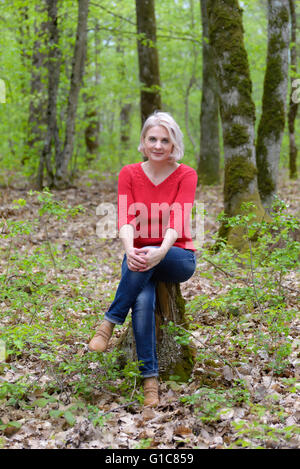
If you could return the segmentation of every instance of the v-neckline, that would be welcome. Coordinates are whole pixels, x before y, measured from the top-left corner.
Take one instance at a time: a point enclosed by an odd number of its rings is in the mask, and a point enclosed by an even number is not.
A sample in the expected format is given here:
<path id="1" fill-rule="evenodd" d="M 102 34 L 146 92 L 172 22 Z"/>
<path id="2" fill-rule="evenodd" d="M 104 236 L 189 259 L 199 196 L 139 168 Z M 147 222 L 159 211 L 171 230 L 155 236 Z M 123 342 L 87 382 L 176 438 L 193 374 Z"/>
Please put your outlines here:
<path id="1" fill-rule="evenodd" d="M 168 175 L 165 179 L 158 184 L 155 184 L 146 173 L 143 168 L 142 165 L 143 162 L 140 162 L 140 168 L 143 174 L 150 183 L 155 187 L 159 187 L 161 185 L 168 179 L 180 168 L 181 164 L 179 164 L 173 172 Z"/>

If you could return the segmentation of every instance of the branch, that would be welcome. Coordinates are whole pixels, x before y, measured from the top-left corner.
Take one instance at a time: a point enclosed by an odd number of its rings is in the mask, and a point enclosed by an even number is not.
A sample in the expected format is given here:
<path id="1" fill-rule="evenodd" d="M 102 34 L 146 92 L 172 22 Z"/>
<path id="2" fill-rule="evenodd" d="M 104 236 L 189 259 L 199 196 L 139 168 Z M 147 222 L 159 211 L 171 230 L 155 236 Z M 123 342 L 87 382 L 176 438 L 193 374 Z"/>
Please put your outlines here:
<path id="1" fill-rule="evenodd" d="M 108 9 L 94 2 L 90 2 L 91 5 L 98 7 L 105 11 L 109 14 L 122 20 L 132 25 L 136 26 L 136 22 L 134 22 L 116 13 L 115 13 Z M 157 35 L 157 38 L 161 38 L 183 40 L 191 41 L 196 43 L 201 44 L 201 41 L 189 36 L 178 36 L 170 35 L 172 36 L 166 35 Z M 107 29 L 107 30 L 121 33 L 130 34 L 136 35 L 138 33 L 126 31 L 122 31 L 114 29 L 106 28 L 102 27 L 101 29 Z M 169 30 L 169 29 L 158 27 L 157 26 L 157 30 L 164 31 Z"/>
<path id="2" fill-rule="evenodd" d="M 249 286 L 249 282 L 245 279 L 241 277 L 237 277 L 230 273 L 226 271 L 222 268 L 216 264 L 212 261 L 203 256 L 202 258 L 206 261 L 212 265 L 218 270 L 219 270 L 225 275 L 236 280 L 240 281 L 244 283 L 248 286 Z"/>
<path id="3" fill-rule="evenodd" d="M 131 405 L 133 405 L 138 404 L 138 400 L 137 400 L 127 403 L 121 405 L 115 408 L 105 412 L 100 415 L 102 417 L 108 414 L 116 411 L 122 408 L 127 407 Z"/>

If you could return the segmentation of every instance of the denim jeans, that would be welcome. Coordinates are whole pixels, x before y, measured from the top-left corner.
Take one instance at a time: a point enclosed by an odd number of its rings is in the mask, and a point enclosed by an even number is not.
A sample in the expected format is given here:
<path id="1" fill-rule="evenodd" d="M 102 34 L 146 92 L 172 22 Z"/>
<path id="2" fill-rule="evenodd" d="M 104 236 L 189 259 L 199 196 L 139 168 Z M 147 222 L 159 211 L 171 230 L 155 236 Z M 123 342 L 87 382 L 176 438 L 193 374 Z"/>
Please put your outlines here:
<path id="1" fill-rule="evenodd" d="M 187 281 L 194 273 L 196 266 L 196 259 L 193 251 L 173 246 L 169 250 L 163 260 L 157 265 L 145 272 L 132 271 L 128 269 L 125 254 L 122 264 L 122 276 L 113 302 L 105 315 L 105 319 L 116 324 L 123 324 L 130 309 L 132 310 L 132 322 L 136 345 L 137 355 L 138 359 L 141 363 L 140 370 L 143 377 L 158 376 L 158 364 L 156 348 L 155 313 L 156 291 L 156 285 L 158 281 L 171 282 L 177 283 Z"/>

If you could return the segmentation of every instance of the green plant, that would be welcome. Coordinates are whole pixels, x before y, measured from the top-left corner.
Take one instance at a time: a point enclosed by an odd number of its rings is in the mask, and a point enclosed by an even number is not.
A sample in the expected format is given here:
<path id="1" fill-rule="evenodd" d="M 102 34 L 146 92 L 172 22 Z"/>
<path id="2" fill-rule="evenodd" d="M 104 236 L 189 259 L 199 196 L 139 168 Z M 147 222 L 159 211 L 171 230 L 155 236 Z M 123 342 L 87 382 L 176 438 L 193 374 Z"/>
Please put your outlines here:
<path id="1" fill-rule="evenodd" d="M 187 330 L 180 325 L 169 324 L 171 331 L 179 341 L 186 343 L 190 340 L 195 345 L 198 368 L 194 378 L 199 386 L 196 392 L 180 399 L 187 405 L 191 405 L 201 420 L 212 423 L 221 418 L 221 414 L 234 406 L 239 406 L 243 403 L 251 407 L 256 400 L 263 398 L 242 380 L 241 369 L 250 374 L 253 368 L 262 378 L 266 373 L 270 376 L 282 376 L 291 369 L 290 358 L 293 348 L 293 340 L 292 325 L 297 313 L 295 309 L 288 305 L 285 283 L 291 271 L 299 265 L 299 243 L 293 235 L 293 231 L 299 228 L 299 222 L 287 212 L 287 208 L 282 201 L 277 200 L 273 207 L 272 222 L 257 222 L 251 212 L 251 205 L 247 204 L 243 207 L 246 212 L 225 221 L 231 226 L 238 226 L 242 228 L 248 248 L 240 252 L 225 243 L 217 253 L 202 249 L 202 259 L 206 260 L 211 270 L 205 276 L 211 283 L 221 289 L 221 294 L 196 296 L 187 306 L 187 312 L 192 323 Z M 259 423 L 258 427 L 240 434 L 234 445 L 245 447 L 260 447 L 247 437 L 255 437 L 260 445 L 259 437 L 265 434 L 274 441 L 280 433 L 263 427 Z M 266 389 L 267 394 L 260 409 L 261 412 L 269 412 L 282 421 L 284 416 L 270 390 Z M 219 280 L 215 281 L 212 271 L 217 271 Z M 297 391 L 291 380 L 290 392 Z"/>
<path id="2" fill-rule="evenodd" d="M 145 439 L 141 439 L 137 445 L 136 444 L 135 449 L 147 449 L 151 447 L 152 439 L 150 438 L 143 438 Z"/>
<path id="3" fill-rule="evenodd" d="M 222 325 L 216 326 L 218 333 L 214 337 L 214 341 L 222 341 L 229 327 L 231 334 L 225 339 L 230 341 L 233 350 L 237 347 L 244 349 L 245 358 L 251 354 L 256 357 L 263 349 L 270 369 L 279 374 L 288 366 L 288 359 L 291 352 L 290 325 L 296 314 L 295 310 L 286 306 L 284 280 L 291 270 L 295 269 L 299 263 L 299 250 L 300 244 L 292 236 L 293 231 L 299 228 L 299 221 L 288 213 L 286 205 L 277 198 L 271 213 L 272 221 L 258 223 L 251 211 L 252 205 L 248 203 L 243 206 L 244 213 L 227 219 L 222 215 L 221 220 L 229 226 L 242 227 L 248 248 L 242 252 L 235 251 L 231 246 L 225 246 L 213 257 L 208 253 L 204 253 L 204 257 L 214 268 L 223 273 L 227 281 L 227 292 L 216 298 L 198 297 L 194 300 L 196 308 L 227 318 L 225 327 L 226 331 L 222 330 Z M 250 324 L 257 327 L 253 327 L 253 331 L 249 339 Z"/>
<path id="4" fill-rule="evenodd" d="M 7 429 L 13 429 L 17 430 L 21 428 L 22 424 L 20 422 L 16 421 L 11 421 L 7 423 L 3 423 L 1 419 L 0 420 L 0 431 L 7 431 Z"/>
<path id="5" fill-rule="evenodd" d="M 242 381 L 237 380 L 230 389 L 215 389 L 204 386 L 195 393 L 191 395 L 182 396 L 180 400 L 187 405 L 193 405 L 194 410 L 203 422 L 214 422 L 219 420 L 222 413 L 227 412 L 231 408 L 243 402 L 250 402 L 250 394 Z"/>

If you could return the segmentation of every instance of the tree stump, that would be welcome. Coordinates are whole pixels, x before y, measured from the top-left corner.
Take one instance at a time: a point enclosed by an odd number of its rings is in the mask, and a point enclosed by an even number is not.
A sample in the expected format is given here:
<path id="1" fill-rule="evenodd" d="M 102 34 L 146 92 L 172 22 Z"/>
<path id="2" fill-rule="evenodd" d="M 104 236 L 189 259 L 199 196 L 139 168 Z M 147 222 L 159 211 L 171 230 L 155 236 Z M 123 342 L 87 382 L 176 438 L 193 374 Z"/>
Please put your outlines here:
<path id="1" fill-rule="evenodd" d="M 191 346 L 178 344 L 175 340 L 173 335 L 169 333 L 167 329 L 160 326 L 167 326 L 170 321 L 185 328 L 188 327 L 185 317 L 185 301 L 181 294 L 180 285 L 172 283 L 158 282 L 156 293 L 156 309 L 155 313 L 156 319 L 156 331 L 157 351 L 159 367 L 159 375 L 163 380 L 167 380 L 172 375 L 180 376 L 180 381 L 186 381 L 190 378 L 194 363 L 194 355 Z M 137 361 L 136 348 L 132 326 L 131 323 L 118 340 L 117 348 L 124 353 L 121 358 L 121 364 L 125 365 L 128 360 Z"/>

